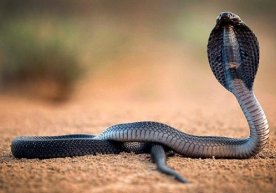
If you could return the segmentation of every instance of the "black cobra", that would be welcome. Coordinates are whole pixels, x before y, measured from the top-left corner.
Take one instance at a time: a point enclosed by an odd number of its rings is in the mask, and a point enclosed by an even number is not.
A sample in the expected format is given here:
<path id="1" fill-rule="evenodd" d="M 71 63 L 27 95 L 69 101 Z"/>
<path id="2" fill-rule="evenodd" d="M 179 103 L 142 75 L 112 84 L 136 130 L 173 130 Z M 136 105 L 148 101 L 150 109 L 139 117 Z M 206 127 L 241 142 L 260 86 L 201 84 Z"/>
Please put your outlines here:
<path id="1" fill-rule="evenodd" d="M 98 136 L 90 135 L 72 135 L 45 137 L 34 136 L 32 137 L 18 137 L 13 140 L 11 147 L 11 151 L 16 158 L 49 158 L 86 155 L 91 154 L 98 154 L 119 153 L 123 151 L 139 153 L 151 153 L 153 159 L 157 164 L 157 168 L 162 172 L 173 176 L 182 183 L 187 181 L 173 170 L 166 166 L 166 151 L 172 151 L 187 157 L 208 158 L 212 157 L 221 158 L 237 158 L 239 159 L 248 158 L 255 155 L 263 149 L 268 140 L 269 134 L 269 128 L 267 120 L 261 106 L 255 96 L 252 89 L 255 76 L 258 68 L 259 58 L 259 45 L 256 37 L 249 27 L 235 14 L 228 12 L 223 12 L 217 18 L 216 24 L 210 35 L 208 45 L 208 57 L 211 68 L 218 81 L 228 90 L 234 94 L 246 118 L 250 128 L 250 136 L 246 138 L 233 138 L 214 136 L 200 136 L 190 135 L 164 124 L 156 122 L 139 122 L 120 124 L 111 126 Z"/>

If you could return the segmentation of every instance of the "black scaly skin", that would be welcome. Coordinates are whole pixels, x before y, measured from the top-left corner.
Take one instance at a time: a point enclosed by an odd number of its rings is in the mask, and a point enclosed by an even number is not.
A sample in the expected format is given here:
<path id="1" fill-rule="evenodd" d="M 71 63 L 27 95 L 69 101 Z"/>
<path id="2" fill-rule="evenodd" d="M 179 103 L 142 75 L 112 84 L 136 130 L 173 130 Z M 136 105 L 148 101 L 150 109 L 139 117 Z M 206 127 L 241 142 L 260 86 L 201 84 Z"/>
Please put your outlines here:
<path id="1" fill-rule="evenodd" d="M 18 158 L 38 158 L 42 159 L 49 158 L 65 157 L 76 156 L 90 155 L 103 154 L 117 154 L 123 152 L 148 153 L 150 152 L 151 144 L 147 143 L 135 143 L 137 142 L 124 143 L 112 141 L 102 140 L 95 140 L 95 135 L 77 134 L 73 135 L 51 136 L 36 136 L 32 137 L 26 136 L 18 137 L 13 140 L 11 148 L 13 155 Z"/>
<path id="2" fill-rule="evenodd" d="M 268 122 L 260 104 L 253 93 L 253 85 L 259 62 L 259 47 L 257 39 L 253 32 L 244 23 L 237 15 L 229 12 L 223 12 L 218 16 L 216 24 L 210 35 L 208 43 L 208 57 L 211 68 L 215 76 L 222 85 L 228 90 L 234 94 L 247 120 L 250 130 L 250 136 L 246 138 L 231 138 L 216 136 L 200 136 L 190 135 L 164 124 L 156 122 L 140 122 L 120 124 L 112 126 L 98 136 L 88 135 L 72 135 L 49 137 L 18 137 L 14 139 L 11 146 L 11 150 L 14 156 L 18 158 L 47 158 L 73 156 L 102 153 L 119 153 L 123 151 L 139 153 L 151 153 L 153 159 L 157 164 L 157 169 L 162 172 L 173 176 L 182 183 L 187 181 L 171 169 L 167 167 L 165 163 L 166 157 L 164 152 L 164 148 L 170 150 L 187 157 L 215 158 L 237 158 L 239 159 L 248 158 L 255 155 L 262 150 L 268 140 L 269 132 Z"/>
<path id="3" fill-rule="evenodd" d="M 166 163 L 166 151 L 165 153 L 164 149 L 162 145 L 155 144 L 157 145 L 152 145 L 151 150 L 151 154 L 152 160 L 156 163 L 157 167 L 158 170 L 163 173 L 174 177 L 177 180 L 182 183 L 187 183 L 188 181 L 182 177 L 182 176 L 172 169 L 167 166 Z"/>

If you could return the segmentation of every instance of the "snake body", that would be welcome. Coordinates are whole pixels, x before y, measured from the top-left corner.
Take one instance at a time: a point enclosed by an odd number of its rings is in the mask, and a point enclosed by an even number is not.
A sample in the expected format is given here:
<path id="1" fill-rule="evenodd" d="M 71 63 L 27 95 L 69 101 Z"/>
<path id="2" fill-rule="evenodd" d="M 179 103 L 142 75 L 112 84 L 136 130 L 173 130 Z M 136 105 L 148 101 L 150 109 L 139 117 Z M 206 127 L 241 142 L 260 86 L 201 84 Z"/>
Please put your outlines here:
<path id="1" fill-rule="evenodd" d="M 208 158 L 212 157 L 221 158 L 248 158 L 255 155 L 262 150 L 268 140 L 269 132 L 268 122 L 260 104 L 256 98 L 252 89 L 259 62 L 259 45 L 255 35 L 238 16 L 230 12 L 222 12 L 217 18 L 216 24 L 210 35 L 208 43 L 208 57 L 211 68 L 215 76 L 220 83 L 235 96 L 247 120 L 250 130 L 250 135 L 246 138 L 232 138 L 216 136 L 198 136 L 187 134 L 165 124 L 156 122 L 139 122 L 120 124 L 109 127 L 102 133 L 96 136 L 92 135 L 71 135 L 46 137 L 32 136 L 28 136 L 18 137 L 14 139 L 11 146 L 11 150 L 14 156 L 18 158 L 48 158 L 85 155 L 103 153 L 101 154 L 126 152 L 145 153 L 151 152 L 153 160 L 155 161 L 160 171 L 173 176 L 180 181 L 185 182 L 183 178 L 174 171 L 166 166 L 165 161 L 165 153 L 164 148 L 188 157 L 199 158 Z"/>

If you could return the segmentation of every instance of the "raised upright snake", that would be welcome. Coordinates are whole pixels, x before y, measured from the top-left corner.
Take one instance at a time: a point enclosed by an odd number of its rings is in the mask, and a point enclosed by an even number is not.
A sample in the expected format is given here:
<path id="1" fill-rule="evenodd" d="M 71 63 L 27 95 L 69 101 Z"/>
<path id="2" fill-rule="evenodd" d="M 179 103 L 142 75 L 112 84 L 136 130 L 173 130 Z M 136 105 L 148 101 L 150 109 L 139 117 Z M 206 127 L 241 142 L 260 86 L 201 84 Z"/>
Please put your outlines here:
<path id="1" fill-rule="evenodd" d="M 16 158 L 49 158 L 86 155 L 91 154 L 113 154 L 123 152 L 121 151 L 140 153 L 146 153 L 151 152 L 152 158 L 157 164 L 157 168 L 162 172 L 173 176 L 182 183 L 187 181 L 173 170 L 166 166 L 165 160 L 167 151 L 172 151 L 186 157 L 201 158 L 248 158 L 255 155 L 262 150 L 268 140 L 269 134 L 269 128 L 267 120 L 261 106 L 253 93 L 253 83 L 258 68 L 259 58 L 259 45 L 256 37 L 254 34 L 237 15 L 230 12 L 222 12 L 217 18 L 215 26 L 210 35 L 208 43 L 208 57 L 211 68 L 218 81 L 228 90 L 234 94 L 247 120 L 250 130 L 250 136 L 246 138 L 231 138 L 215 136 L 200 136 L 190 135 L 164 124 L 156 122 L 139 122 L 120 124 L 109 127 L 102 133 L 96 136 L 92 135 L 75 135 L 53 136 L 29 136 L 17 137 L 12 141 L 11 150 L 13 154 Z"/>

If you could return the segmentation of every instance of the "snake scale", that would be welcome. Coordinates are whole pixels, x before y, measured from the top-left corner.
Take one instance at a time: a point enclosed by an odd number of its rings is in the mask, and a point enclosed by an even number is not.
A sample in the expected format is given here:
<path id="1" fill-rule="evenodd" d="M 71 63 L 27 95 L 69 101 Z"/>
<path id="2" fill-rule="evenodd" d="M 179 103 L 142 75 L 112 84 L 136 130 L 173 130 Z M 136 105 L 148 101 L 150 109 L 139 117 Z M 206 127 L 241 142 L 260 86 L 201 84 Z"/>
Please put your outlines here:
<path id="1" fill-rule="evenodd" d="M 247 25 L 242 21 L 238 15 L 230 12 L 221 12 L 216 20 L 216 24 L 210 35 L 208 43 L 208 58 L 212 71 L 219 82 L 223 86 L 235 96 L 247 120 L 250 130 L 250 135 L 246 138 L 232 138 L 216 136 L 198 136 L 187 134 L 165 124 L 147 121 L 121 124 L 115 125 L 108 128 L 103 132 L 97 136 L 80 134 L 74 135 L 52 136 L 24 136 L 15 138 L 12 142 L 11 147 L 11 151 L 16 158 L 48 158 L 102 154 L 116 154 L 122 152 L 147 153 L 151 153 L 152 159 L 156 162 L 158 170 L 162 172 L 173 176 L 181 182 L 188 182 L 182 177 L 166 165 L 166 156 L 167 152 L 173 152 L 187 157 L 200 158 L 234 158 L 241 159 L 248 158 L 255 155 L 263 149 L 268 140 L 269 134 L 269 128 L 267 120 L 263 110 L 253 92 L 253 85 L 259 62 L 259 46 L 257 38 Z"/>

